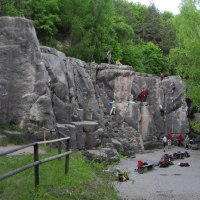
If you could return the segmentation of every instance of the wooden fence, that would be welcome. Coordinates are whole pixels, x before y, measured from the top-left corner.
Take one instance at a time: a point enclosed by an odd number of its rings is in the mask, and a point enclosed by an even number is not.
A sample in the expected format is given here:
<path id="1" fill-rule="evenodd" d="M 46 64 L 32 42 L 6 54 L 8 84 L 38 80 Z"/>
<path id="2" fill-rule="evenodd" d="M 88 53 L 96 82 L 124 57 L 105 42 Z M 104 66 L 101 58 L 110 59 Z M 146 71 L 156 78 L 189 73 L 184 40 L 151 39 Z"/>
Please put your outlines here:
<path id="1" fill-rule="evenodd" d="M 39 165 L 44 163 L 50 161 L 61 158 L 61 157 L 66 156 L 65 161 L 65 174 L 67 174 L 69 169 L 69 155 L 71 152 L 69 149 L 69 147 L 70 137 L 60 138 L 61 135 L 65 135 L 63 133 L 59 132 L 58 133 L 59 138 L 57 139 L 46 141 L 35 142 L 30 144 L 25 145 L 21 147 L 16 148 L 5 152 L 0 153 L 0 156 L 3 156 L 8 154 L 13 153 L 19 150 L 32 146 L 34 146 L 34 162 L 29 164 L 25 165 L 24 166 L 14 170 L 2 175 L 0 175 L 0 180 L 2 180 L 21 172 L 27 169 L 34 167 L 34 180 L 35 186 L 36 188 L 39 184 Z M 42 144 L 51 144 L 56 142 L 58 142 L 58 155 L 47 158 L 45 158 L 41 160 L 39 160 L 39 157 L 38 146 Z M 61 153 L 61 142 L 64 141 L 65 141 L 65 152 L 63 153 Z"/>

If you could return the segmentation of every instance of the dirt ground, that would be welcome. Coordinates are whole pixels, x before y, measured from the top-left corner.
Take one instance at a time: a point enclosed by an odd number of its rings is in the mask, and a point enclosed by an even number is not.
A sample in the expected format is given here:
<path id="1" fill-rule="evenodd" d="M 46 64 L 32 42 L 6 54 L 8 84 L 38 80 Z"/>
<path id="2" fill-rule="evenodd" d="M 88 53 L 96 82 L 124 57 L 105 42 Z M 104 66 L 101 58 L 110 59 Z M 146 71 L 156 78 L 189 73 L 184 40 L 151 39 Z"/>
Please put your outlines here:
<path id="1" fill-rule="evenodd" d="M 174 165 L 172 165 L 167 168 L 163 168 L 155 167 L 155 169 L 147 172 L 143 174 L 139 174 L 133 169 L 137 169 L 137 160 L 148 161 L 153 161 L 156 163 L 158 162 L 164 153 L 163 150 L 159 149 L 148 153 L 138 154 L 137 153 L 136 158 L 126 159 L 121 161 L 118 167 L 127 171 L 130 172 L 129 176 L 130 180 L 126 182 L 117 182 L 114 186 L 117 191 L 118 191 L 120 196 L 125 200 L 200 200 L 200 150 L 187 150 L 191 156 L 191 157 L 173 161 Z M 185 152 L 185 148 L 173 147 L 165 152 L 169 154 L 179 151 Z M 181 162 L 188 162 L 190 165 L 190 167 L 181 167 L 177 164 Z"/>

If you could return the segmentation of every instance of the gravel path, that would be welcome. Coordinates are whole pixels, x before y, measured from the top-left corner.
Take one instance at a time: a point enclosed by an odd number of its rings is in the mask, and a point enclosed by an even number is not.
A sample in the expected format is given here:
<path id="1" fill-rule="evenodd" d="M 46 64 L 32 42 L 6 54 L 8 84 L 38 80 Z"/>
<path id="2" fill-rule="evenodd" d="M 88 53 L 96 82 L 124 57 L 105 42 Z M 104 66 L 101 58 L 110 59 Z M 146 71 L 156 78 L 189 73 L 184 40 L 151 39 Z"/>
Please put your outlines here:
<path id="1" fill-rule="evenodd" d="M 119 166 L 121 169 L 125 169 L 130 172 L 130 180 L 124 183 L 119 182 L 114 185 L 115 189 L 118 191 L 120 196 L 125 200 L 200 200 L 200 150 L 186 150 L 190 153 L 191 157 L 180 160 L 173 161 L 174 165 L 170 166 L 167 168 L 161 168 L 157 167 L 152 171 L 143 174 L 139 174 L 133 170 L 137 168 L 137 160 L 148 161 L 153 161 L 156 163 L 158 162 L 164 153 L 162 150 L 155 150 L 154 152 L 141 154 L 137 154 L 135 158 L 125 160 L 121 160 Z M 172 147 L 172 149 L 166 151 L 166 153 L 173 153 L 178 151 L 185 152 L 185 149 L 176 147 Z M 190 167 L 182 167 L 178 166 L 178 162 L 188 162 L 190 165 Z"/>
<path id="2" fill-rule="evenodd" d="M 11 156 L 9 155 L 14 155 L 29 154 L 33 154 L 34 150 L 33 146 L 29 147 L 28 147 L 24 149 L 18 151 L 7 155 Z M 0 146 L 0 153 L 10 150 L 20 147 L 22 146 L 20 145 L 9 145 L 7 146 Z M 44 153 L 46 152 L 43 150 L 39 149 L 39 153 L 45 154 Z"/>

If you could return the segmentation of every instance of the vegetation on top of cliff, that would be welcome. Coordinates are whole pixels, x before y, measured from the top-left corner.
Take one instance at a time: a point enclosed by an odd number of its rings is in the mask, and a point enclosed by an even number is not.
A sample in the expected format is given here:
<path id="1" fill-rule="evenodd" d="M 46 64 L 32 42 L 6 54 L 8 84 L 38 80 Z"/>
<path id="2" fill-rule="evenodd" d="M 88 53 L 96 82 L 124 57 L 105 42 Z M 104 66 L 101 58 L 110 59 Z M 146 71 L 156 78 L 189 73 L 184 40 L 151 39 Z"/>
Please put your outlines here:
<path id="1" fill-rule="evenodd" d="M 66 53 L 66 55 L 78 58 L 88 62 L 94 61 L 98 63 L 107 61 L 106 53 L 110 48 L 112 51 L 112 64 L 118 59 L 124 64 L 131 65 L 135 71 L 157 74 L 163 73 L 167 75 L 179 75 L 184 79 L 187 84 L 187 95 L 192 101 L 196 109 L 200 111 L 200 103 L 199 84 L 200 74 L 199 41 L 200 15 L 199 8 L 200 2 L 195 0 L 182 0 L 180 14 L 175 16 L 171 13 L 167 12 L 161 13 L 152 3 L 149 7 L 136 3 L 131 3 L 125 0 L 81 0 L 77 1 L 71 0 L 50 0 L 46 1 L 40 0 L 0 0 L 0 16 L 6 15 L 15 16 L 24 16 L 30 19 L 34 22 L 39 39 L 42 44 L 58 48 Z"/>

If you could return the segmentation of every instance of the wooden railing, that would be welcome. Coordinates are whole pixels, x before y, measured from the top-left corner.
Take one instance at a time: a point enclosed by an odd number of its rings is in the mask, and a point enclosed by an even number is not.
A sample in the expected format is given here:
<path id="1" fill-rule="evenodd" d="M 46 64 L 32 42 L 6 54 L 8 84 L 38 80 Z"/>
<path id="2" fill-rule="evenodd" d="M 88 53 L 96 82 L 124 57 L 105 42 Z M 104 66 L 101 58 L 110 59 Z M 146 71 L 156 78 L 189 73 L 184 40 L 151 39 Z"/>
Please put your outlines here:
<path id="1" fill-rule="evenodd" d="M 44 163 L 50 161 L 61 158 L 61 157 L 66 156 L 65 161 L 65 174 L 67 174 L 69 170 L 69 155 L 71 152 L 69 149 L 69 147 L 70 137 L 60 138 L 60 135 L 63 134 L 58 132 L 59 134 L 59 138 L 57 139 L 46 141 L 35 142 L 30 144 L 25 145 L 21 147 L 16 148 L 5 152 L 0 153 L 0 156 L 3 156 L 8 154 L 13 153 L 19 150 L 32 146 L 34 146 L 34 162 L 29 164 L 25 165 L 24 166 L 14 170 L 2 175 L 0 175 L 0 180 L 2 180 L 21 172 L 27 169 L 34 167 L 34 180 L 35 186 L 36 188 L 39 184 L 39 165 Z M 45 158 L 41 160 L 39 160 L 39 157 L 38 146 L 42 144 L 47 144 L 56 143 L 54 142 L 58 142 L 58 155 L 47 158 Z M 61 142 L 64 141 L 65 141 L 65 152 L 63 153 L 61 153 Z"/>

